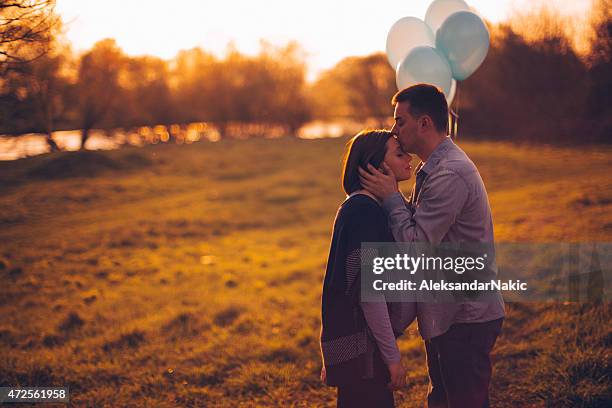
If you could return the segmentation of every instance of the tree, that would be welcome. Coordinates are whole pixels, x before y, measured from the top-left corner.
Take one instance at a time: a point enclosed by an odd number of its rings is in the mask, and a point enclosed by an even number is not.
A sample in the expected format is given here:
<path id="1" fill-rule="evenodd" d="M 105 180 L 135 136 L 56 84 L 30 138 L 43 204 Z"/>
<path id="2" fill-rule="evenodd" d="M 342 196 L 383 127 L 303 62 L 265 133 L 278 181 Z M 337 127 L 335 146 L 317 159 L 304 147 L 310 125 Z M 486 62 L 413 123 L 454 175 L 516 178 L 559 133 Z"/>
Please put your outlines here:
<path id="1" fill-rule="evenodd" d="M 236 120 L 236 113 L 240 110 L 237 105 L 232 104 L 235 100 L 232 96 L 236 87 L 240 85 L 241 78 L 239 74 L 243 59 L 242 55 L 234 50 L 230 51 L 225 61 L 221 60 L 199 48 L 179 52 L 175 63 L 176 67 L 172 75 L 177 97 L 177 101 L 180 108 L 176 115 L 186 122 L 193 122 L 206 121 L 214 123 L 222 137 L 226 135 L 226 131 L 230 121 Z"/>
<path id="2" fill-rule="evenodd" d="M 176 68 L 173 73 L 178 103 L 182 111 L 180 116 L 191 121 L 210 121 L 215 125 L 222 137 L 227 135 L 231 125 L 240 124 L 242 128 L 248 127 L 260 129 L 262 134 L 271 126 L 283 127 L 287 132 L 294 134 L 301 125 L 310 118 L 310 109 L 305 90 L 305 65 L 297 44 L 292 43 L 278 48 L 262 41 L 260 53 L 256 56 L 246 56 L 230 46 L 224 59 L 219 59 L 197 48 L 179 53 L 175 62 Z"/>
<path id="3" fill-rule="evenodd" d="M 224 71 L 217 69 L 218 61 L 212 54 L 207 53 L 200 48 L 194 48 L 189 50 L 179 52 L 174 62 L 175 67 L 171 74 L 171 89 L 174 89 L 176 94 L 178 107 L 176 113 L 181 122 L 193 122 L 205 120 L 211 120 L 211 116 L 207 109 L 208 105 L 212 102 L 209 94 L 215 83 L 225 83 L 225 76 L 214 77 L 215 74 L 223 75 Z M 227 104 L 221 100 L 224 95 L 217 95 L 218 99 L 215 101 L 221 105 Z"/>
<path id="4" fill-rule="evenodd" d="M 111 110 L 110 126 L 116 127 L 121 126 L 165 125 L 170 137 L 173 137 L 170 124 L 180 121 L 175 112 L 174 102 L 169 83 L 170 81 L 167 64 L 164 60 L 149 56 L 126 58 L 125 59 L 119 79 L 122 94 Z"/>
<path id="5" fill-rule="evenodd" d="M 10 102 L 1 109 L 7 116 L 7 123 L 2 130 L 7 133 L 18 134 L 29 132 L 43 133 L 50 149 L 54 151 L 61 150 L 53 139 L 52 135 L 59 122 L 66 119 L 68 97 L 72 87 L 69 69 L 71 57 L 70 49 L 57 43 L 52 50 L 36 59 L 20 65 L 6 71 L 0 88 L 1 99 Z"/>
<path id="6" fill-rule="evenodd" d="M 266 95 L 259 106 L 265 106 L 267 111 L 254 116 L 260 120 L 264 120 L 283 127 L 289 135 L 296 136 L 300 127 L 312 118 L 312 111 L 311 102 L 307 93 L 305 55 L 300 46 L 295 42 L 291 42 L 281 48 L 262 41 L 260 54 L 254 61 L 254 65 L 258 68 L 259 86 L 257 90 L 260 95 Z M 259 104 L 250 104 L 256 108 Z"/>
<path id="7" fill-rule="evenodd" d="M 55 0 L 0 0 L 0 72 L 5 72 L 23 63 L 31 61 L 45 54 L 48 49 L 48 45 L 54 36 L 54 30 L 60 24 L 60 20 L 54 13 Z"/>
<path id="8" fill-rule="evenodd" d="M 612 143 L 612 0 L 598 0 L 595 4 L 592 12 L 591 23 L 592 28 L 591 47 L 587 62 L 588 66 L 589 87 L 588 104 L 588 117 L 593 124 L 591 131 L 596 141 Z"/>
<path id="9" fill-rule="evenodd" d="M 389 65 L 384 54 L 378 53 L 363 57 L 348 57 L 341 61 L 329 71 L 325 72 L 313 87 L 313 91 L 321 95 L 315 99 L 316 110 L 326 116 L 325 112 L 332 112 L 338 116 L 348 116 L 362 120 L 373 118 L 383 125 L 390 112 L 390 100 L 396 91 L 395 74 L 393 70 Z"/>
<path id="10" fill-rule="evenodd" d="M 202 92 L 197 99 L 199 108 L 206 119 L 213 122 L 222 137 L 226 137 L 229 125 L 233 121 L 250 120 L 246 106 L 249 101 L 239 98 L 238 93 L 240 89 L 246 82 L 244 67 L 248 59 L 231 46 L 225 60 L 214 59 L 203 65 L 198 89 Z"/>
<path id="11" fill-rule="evenodd" d="M 580 80 L 586 76 L 584 64 L 577 55 L 565 33 L 556 27 L 555 19 L 549 17 L 550 25 L 542 25 L 547 19 L 539 20 L 541 37 L 526 38 L 506 24 L 490 27 L 491 45 L 486 59 L 481 67 L 471 76 L 459 84 L 460 129 L 472 137 L 485 137 L 495 139 L 508 139 L 555 143 L 576 141 L 583 136 L 580 128 L 584 115 L 586 88 Z"/>
<path id="12" fill-rule="evenodd" d="M 84 149 L 91 129 L 102 122 L 111 109 L 113 104 L 117 102 L 120 95 L 119 75 L 125 62 L 124 54 L 117 45 L 114 39 L 105 39 L 96 43 L 91 50 L 81 57 L 78 72 L 76 88 L 77 98 L 76 113 L 81 131 L 81 149 Z"/>

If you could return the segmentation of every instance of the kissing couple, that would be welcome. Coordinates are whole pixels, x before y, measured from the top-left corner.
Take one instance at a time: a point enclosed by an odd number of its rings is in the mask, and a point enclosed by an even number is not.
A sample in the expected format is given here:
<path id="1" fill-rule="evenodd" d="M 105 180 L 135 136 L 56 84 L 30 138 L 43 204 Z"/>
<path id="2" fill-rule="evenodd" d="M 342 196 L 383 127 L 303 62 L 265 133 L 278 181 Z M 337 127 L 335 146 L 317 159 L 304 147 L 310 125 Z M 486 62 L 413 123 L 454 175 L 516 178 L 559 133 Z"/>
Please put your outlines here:
<path id="1" fill-rule="evenodd" d="M 343 165 L 342 185 L 347 197 L 337 210 L 321 297 L 322 315 L 320 342 L 323 365 L 320 379 L 328 386 L 337 387 L 337 407 L 365 407 L 378 408 L 395 407 L 393 391 L 406 386 L 406 372 L 396 340 L 416 318 L 425 345 L 429 382 L 426 405 L 430 408 L 483 408 L 489 406 L 489 386 L 492 374 L 491 352 L 502 327 L 505 314 L 503 298 L 498 292 L 493 299 L 450 303 L 420 302 L 369 302 L 361 299 L 361 243 L 369 242 L 427 243 L 431 244 L 468 242 L 494 245 L 492 215 L 485 186 L 475 165 L 447 134 L 449 110 L 444 94 L 434 85 L 419 84 L 399 91 L 392 99 L 395 122 L 391 130 L 362 131 L 349 141 Z M 409 200 L 399 192 L 398 182 L 410 179 L 412 174 L 412 153 L 422 161 L 415 169 L 416 181 Z"/>

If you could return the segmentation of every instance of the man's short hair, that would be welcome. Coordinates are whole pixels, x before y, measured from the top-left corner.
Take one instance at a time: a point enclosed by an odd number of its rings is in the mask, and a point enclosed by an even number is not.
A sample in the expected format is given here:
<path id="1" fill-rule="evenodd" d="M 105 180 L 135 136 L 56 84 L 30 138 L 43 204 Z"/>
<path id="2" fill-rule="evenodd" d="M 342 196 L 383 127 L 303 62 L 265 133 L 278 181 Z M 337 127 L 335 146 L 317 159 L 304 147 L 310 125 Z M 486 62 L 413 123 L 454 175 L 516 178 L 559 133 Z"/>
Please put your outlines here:
<path id="1" fill-rule="evenodd" d="M 392 99 L 392 105 L 395 106 L 401 102 L 410 102 L 409 109 L 412 116 L 417 117 L 425 114 L 431 117 L 436 129 L 441 132 L 446 132 L 448 129 L 448 105 L 444 93 L 436 86 L 428 84 L 417 84 L 404 89 L 396 93 Z"/>

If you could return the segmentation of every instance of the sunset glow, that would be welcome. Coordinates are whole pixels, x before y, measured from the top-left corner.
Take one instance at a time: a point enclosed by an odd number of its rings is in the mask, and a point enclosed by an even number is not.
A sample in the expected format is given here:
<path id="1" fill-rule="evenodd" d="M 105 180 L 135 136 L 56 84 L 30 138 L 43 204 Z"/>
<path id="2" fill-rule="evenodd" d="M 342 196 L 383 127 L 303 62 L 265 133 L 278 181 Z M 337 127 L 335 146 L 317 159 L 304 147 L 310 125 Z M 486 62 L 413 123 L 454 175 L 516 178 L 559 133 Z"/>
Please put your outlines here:
<path id="1" fill-rule="evenodd" d="M 214 1 L 184 0 L 178 3 L 156 0 L 91 0 L 58 0 L 57 9 L 67 26 L 67 36 L 77 51 L 87 49 L 102 38 L 114 37 L 124 51 L 132 55 L 149 54 L 171 59 L 179 50 L 198 46 L 221 55 L 231 41 L 242 52 L 257 53 L 260 39 L 265 39 L 277 44 L 283 44 L 291 40 L 297 40 L 307 52 L 311 75 L 330 67 L 346 56 L 367 54 L 383 50 L 388 29 L 399 18 L 410 15 L 423 18 L 430 0 L 360 2 L 348 1 L 323 1 L 297 2 L 278 0 L 256 2 L 240 0 Z M 514 11 L 527 11 L 540 2 L 500 0 L 472 0 L 467 2 L 484 17 L 493 22 L 502 21 Z M 591 0 L 566 1 L 557 0 L 545 2 L 548 6 L 566 14 L 585 14 Z"/>

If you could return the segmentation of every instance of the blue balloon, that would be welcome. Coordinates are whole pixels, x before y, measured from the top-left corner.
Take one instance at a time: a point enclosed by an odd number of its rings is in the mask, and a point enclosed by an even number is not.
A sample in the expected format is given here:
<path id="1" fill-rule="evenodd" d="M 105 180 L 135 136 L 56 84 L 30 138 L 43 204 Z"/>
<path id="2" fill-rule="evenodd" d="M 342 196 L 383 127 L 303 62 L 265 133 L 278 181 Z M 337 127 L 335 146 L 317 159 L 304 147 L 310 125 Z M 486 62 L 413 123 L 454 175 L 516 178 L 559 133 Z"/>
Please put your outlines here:
<path id="1" fill-rule="evenodd" d="M 398 89 L 400 90 L 419 83 L 426 83 L 434 85 L 441 89 L 448 98 L 452 84 L 452 73 L 449 65 L 442 53 L 432 47 L 426 46 L 419 46 L 411 50 L 398 66 L 396 72 L 396 81 Z"/>
<path id="2" fill-rule="evenodd" d="M 488 29 L 480 17 L 473 12 L 465 11 L 460 11 L 450 15 L 439 28 L 436 34 L 436 48 L 442 52 L 448 61 L 452 71 L 453 78 L 457 80 L 464 80 L 474 73 L 484 60 L 488 51 L 490 40 Z"/>

